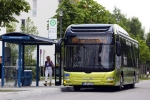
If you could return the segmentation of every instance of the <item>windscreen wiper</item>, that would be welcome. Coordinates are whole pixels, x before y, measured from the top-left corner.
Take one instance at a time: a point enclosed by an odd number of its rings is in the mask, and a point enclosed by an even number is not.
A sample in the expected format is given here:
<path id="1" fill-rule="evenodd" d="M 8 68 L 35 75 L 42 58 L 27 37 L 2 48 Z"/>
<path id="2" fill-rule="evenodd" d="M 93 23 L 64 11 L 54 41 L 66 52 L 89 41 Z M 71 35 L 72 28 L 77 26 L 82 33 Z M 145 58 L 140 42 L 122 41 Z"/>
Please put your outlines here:
<path id="1" fill-rule="evenodd" d="M 104 67 L 103 66 L 101 63 L 100 61 L 99 66 L 100 67 L 103 69 L 107 69 Z"/>
<path id="2" fill-rule="evenodd" d="M 75 66 L 72 68 L 81 68 L 79 66 Z"/>

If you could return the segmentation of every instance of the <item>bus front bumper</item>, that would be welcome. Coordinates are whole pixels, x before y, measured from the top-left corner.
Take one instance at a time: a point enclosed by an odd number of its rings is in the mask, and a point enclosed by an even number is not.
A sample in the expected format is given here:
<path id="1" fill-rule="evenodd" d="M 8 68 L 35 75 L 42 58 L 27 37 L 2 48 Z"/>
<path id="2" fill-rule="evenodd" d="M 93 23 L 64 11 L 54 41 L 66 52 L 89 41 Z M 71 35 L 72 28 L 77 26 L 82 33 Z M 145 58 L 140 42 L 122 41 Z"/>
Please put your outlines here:
<path id="1" fill-rule="evenodd" d="M 74 81 L 64 80 L 63 83 L 64 86 L 71 86 L 78 85 L 82 86 L 80 85 L 85 86 L 89 86 L 87 85 L 92 86 L 104 86 L 102 85 L 111 86 L 115 86 L 115 82 L 113 80 L 109 81 L 103 81 L 99 82 L 95 81 L 81 81 L 83 82 L 79 81 Z"/>

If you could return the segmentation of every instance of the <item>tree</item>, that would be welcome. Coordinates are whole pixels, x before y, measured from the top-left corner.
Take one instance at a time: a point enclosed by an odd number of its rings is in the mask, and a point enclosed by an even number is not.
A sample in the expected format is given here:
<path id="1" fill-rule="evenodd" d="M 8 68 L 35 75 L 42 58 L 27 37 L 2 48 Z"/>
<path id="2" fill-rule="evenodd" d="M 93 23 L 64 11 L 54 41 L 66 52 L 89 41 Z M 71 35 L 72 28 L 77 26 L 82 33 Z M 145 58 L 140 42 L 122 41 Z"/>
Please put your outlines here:
<path id="1" fill-rule="evenodd" d="M 23 32 L 27 34 L 39 35 L 38 34 L 37 28 L 38 27 L 34 26 L 33 20 L 32 22 L 31 19 L 28 17 L 26 20 L 24 27 L 23 24 L 20 28 L 22 31 Z M 31 63 L 33 62 L 30 62 L 32 58 L 33 52 L 35 50 L 36 46 L 32 45 L 28 45 L 30 46 L 25 46 L 25 62 L 26 60 L 25 65 L 29 65 L 27 64 Z"/>
<path id="2" fill-rule="evenodd" d="M 129 20 L 126 16 L 126 15 L 122 13 L 120 9 L 116 7 L 115 6 L 112 14 L 111 17 L 112 18 L 114 23 L 120 25 L 122 27 L 128 32 L 130 32 Z M 130 34 L 131 33 L 129 33 L 129 34 Z"/>
<path id="3" fill-rule="evenodd" d="M 150 50 L 150 31 L 149 31 L 146 36 L 146 43 Z"/>
<path id="4" fill-rule="evenodd" d="M 135 36 L 139 35 L 140 37 L 140 39 L 145 40 L 144 36 L 145 30 L 146 29 L 142 28 L 142 24 L 137 17 L 132 17 L 130 20 L 129 25 L 130 29 L 130 33 L 131 33 Z"/>
<path id="5" fill-rule="evenodd" d="M 127 18 L 126 15 L 121 12 L 121 10 L 116 7 L 115 8 L 111 16 L 112 17 L 112 21 L 117 24 L 118 24 L 122 27 L 129 33 L 130 37 L 134 38 L 135 39 L 139 42 L 139 47 L 140 51 L 139 49 L 140 61 L 143 65 L 144 64 L 148 61 L 149 61 L 150 56 L 149 47 L 145 44 L 148 43 L 147 44 L 149 43 L 148 40 L 145 43 L 144 35 L 145 31 L 142 27 L 142 25 L 138 18 L 134 17 L 130 18 Z M 148 36 L 147 34 L 147 39 L 148 39 L 150 38 L 149 34 Z"/>
<path id="6" fill-rule="evenodd" d="M 62 32 L 64 33 L 67 27 L 72 24 L 83 24 L 96 23 L 94 24 L 99 23 L 109 23 L 109 15 L 112 14 L 103 7 L 103 6 L 92 0 L 74 0 L 75 4 L 70 4 L 69 0 L 63 0 L 60 4 L 57 10 L 56 11 L 56 15 L 52 17 L 58 19 L 58 36 L 59 34 L 59 24 L 60 26 L 59 19 L 59 10 L 62 9 L 63 9 L 64 12 L 62 22 L 63 22 L 62 25 L 63 23 L 62 27 L 63 25 Z"/>
<path id="7" fill-rule="evenodd" d="M 13 22 L 18 22 L 16 18 L 13 16 L 15 15 L 19 16 L 21 12 L 28 12 L 30 10 L 30 6 L 28 2 L 25 1 L 27 0 L 20 0 L 22 1 L 18 0 L 0 0 L 0 8 L 1 6 L 0 13 L 0 26 L 4 26 L 8 23 Z"/>
<path id="8" fill-rule="evenodd" d="M 140 54 L 139 52 L 140 56 L 140 63 L 145 64 L 148 60 L 149 62 L 150 56 L 149 47 L 147 46 L 145 41 L 141 39 L 140 38 L 139 34 L 135 39 L 139 42 L 139 48 Z"/>
<path id="9" fill-rule="evenodd" d="M 11 59 L 12 57 L 11 61 L 13 61 L 10 63 L 14 65 L 15 61 L 16 62 L 18 51 L 17 45 L 13 43 L 8 43 L 6 44 L 8 48 L 9 47 L 11 50 Z M 7 24 L 6 27 L 6 31 L 7 33 L 16 31 L 16 23 L 10 22 L 12 23 Z"/>
<path id="10" fill-rule="evenodd" d="M 83 12 L 84 15 L 85 13 L 84 20 L 85 25 L 87 22 L 87 24 L 92 23 L 96 24 L 99 23 L 108 23 L 109 21 L 109 17 L 108 17 L 111 13 L 103 7 L 103 6 L 92 0 L 81 0 L 79 3 L 78 8 L 80 8 L 84 10 L 84 14 Z"/>
<path id="11" fill-rule="evenodd" d="M 137 35 L 140 36 L 140 39 L 145 40 L 144 36 L 145 30 L 142 26 L 142 24 L 137 17 L 127 18 L 125 14 L 123 14 L 119 8 L 115 7 L 114 9 L 111 17 L 114 23 L 118 24 L 122 27 L 129 33 L 131 37 L 136 37 Z"/>

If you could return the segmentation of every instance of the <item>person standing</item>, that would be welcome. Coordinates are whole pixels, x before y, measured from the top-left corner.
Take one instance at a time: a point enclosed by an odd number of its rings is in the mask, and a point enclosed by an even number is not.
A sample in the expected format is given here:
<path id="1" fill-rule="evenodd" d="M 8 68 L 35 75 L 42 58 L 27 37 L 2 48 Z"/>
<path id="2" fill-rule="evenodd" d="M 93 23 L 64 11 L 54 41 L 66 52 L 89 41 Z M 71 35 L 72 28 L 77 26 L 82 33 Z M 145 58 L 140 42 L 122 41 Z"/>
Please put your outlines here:
<path id="1" fill-rule="evenodd" d="M 54 66 L 52 61 L 50 60 L 50 56 L 48 56 L 46 57 L 47 61 L 45 61 L 45 68 L 44 66 L 45 74 L 45 84 L 43 85 L 47 86 L 47 83 L 48 73 L 50 78 L 50 82 L 49 86 L 51 86 L 52 76 Z"/>

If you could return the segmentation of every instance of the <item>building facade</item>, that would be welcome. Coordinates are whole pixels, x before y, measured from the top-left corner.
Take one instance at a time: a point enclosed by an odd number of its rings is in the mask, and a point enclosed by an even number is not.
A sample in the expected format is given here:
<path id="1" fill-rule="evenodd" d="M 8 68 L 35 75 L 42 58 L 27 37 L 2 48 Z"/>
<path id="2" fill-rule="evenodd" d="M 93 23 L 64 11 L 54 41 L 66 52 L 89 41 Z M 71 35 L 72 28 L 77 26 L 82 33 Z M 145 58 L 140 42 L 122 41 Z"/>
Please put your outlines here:
<path id="1" fill-rule="evenodd" d="M 6 34 L 6 27 L 0 27 L 0 35 L 4 34 L 5 32 Z M 2 56 L 2 41 L 0 41 L 0 56 Z"/>
<path id="2" fill-rule="evenodd" d="M 27 13 L 22 12 L 20 16 L 15 16 L 15 17 L 19 22 L 18 24 L 17 22 L 17 27 L 16 31 L 19 32 L 21 31 L 20 28 L 21 25 L 25 23 L 25 18 L 26 20 L 29 16 L 32 21 L 33 21 L 35 26 L 36 26 L 39 33 L 38 36 L 40 36 L 48 38 L 47 22 L 49 18 L 53 17 L 56 13 L 56 11 L 58 7 L 58 5 L 61 0 L 27 0 L 25 1 L 29 2 L 30 6 L 31 6 L 31 10 Z M 42 50 L 41 55 L 41 61 L 40 65 L 42 66 L 44 61 L 46 60 L 46 56 L 50 56 L 52 61 L 54 62 L 55 45 L 49 46 L 40 46 L 41 52 Z M 36 58 L 36 52 L 34 52 L 34 54 L 33 58 Z"/>

